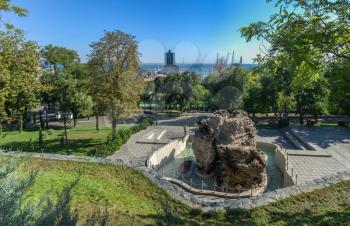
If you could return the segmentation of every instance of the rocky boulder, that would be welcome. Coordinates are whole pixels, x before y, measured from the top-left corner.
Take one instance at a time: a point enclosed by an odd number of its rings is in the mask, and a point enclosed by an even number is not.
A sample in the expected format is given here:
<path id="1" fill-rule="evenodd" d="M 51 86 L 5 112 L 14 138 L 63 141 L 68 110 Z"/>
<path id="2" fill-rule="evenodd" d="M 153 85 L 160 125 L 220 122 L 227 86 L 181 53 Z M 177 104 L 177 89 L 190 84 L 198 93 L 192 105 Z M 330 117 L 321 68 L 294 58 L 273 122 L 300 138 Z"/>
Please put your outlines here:
<path id="1" fill-rule="evenodd" d="M 193 150 L 196 157 L 197 165 L 198 170 L 202 173 L 210 173 L 217 170 L 217 181 L 221 188 L 233 188 L 238 191 L 244 189 L 248 189 L 263 184 L 266 179 L 266 164 L 264 158 L 264 154 L 259 152 L 256 147 L 256 131 L 252 121 L 244 111 L 237 111 L 233 112 L 223 111 L 218 111 L 212 116 L 199 122 L 199 129 L 193 136 Z"/>

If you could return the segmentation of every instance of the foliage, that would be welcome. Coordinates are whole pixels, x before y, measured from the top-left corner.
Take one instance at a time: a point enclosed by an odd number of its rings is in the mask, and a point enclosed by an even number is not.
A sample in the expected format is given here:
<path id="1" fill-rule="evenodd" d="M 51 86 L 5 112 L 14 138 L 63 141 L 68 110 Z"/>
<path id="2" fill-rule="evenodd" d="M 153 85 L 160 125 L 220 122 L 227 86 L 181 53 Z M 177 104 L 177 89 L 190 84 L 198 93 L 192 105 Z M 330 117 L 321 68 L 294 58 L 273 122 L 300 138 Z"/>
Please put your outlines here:
<path id="1" fill-rule="evenodd" d="M 28 189 L 33 184 L 35 180 L 36 172 L 31 173 L 22 178 L 16 173 L 16 168 L 17 162 L 13 161 L 12 161 L 1 164 L 0 173 L 0 197 L 2 201 L 0 203 L 0 225 L 24 225 L 32 219 L 34 214 L 32 207 L 28 206 L 22 210 L 21 205 L 22 201 L 24 198 L 25 193 Z"/>
<path id="2" fill-rule="evenodd" d="M 301 53 L 305 51 L 314 50 L 321 53 L 326 59 L 345 58 L 349 59 L 350 37 L 350 28 L 349 30 L 350 19 L 349 15 L 350 7 L 349 1 L 336 1 L 292 0 L 276 0 L 276 6 L 280 8 L 279 12 L 272 15 L 268 22 L 261 21 L 253 23 L 246 27 L 241 28 L 242 35 L 249 41 L 255 37 L 261 40 L 267 41 L 271 46 L 268 51 L 279 52 L 297 52 Z"/>
<path id="3" fill-rule="evenodd" d="M 10 12 L 22 17 L 27 15 L 27 10 L 23 8 L 13 5 L 11 0 L 0 0 L 0 11 L 1 13 L 5 12 L 9 13 Z M 0 14 L 0 28 L 3 26 L 1 25 L 5 26 L 6 29 L 13 30 L 14 28 L 14 26 L 10 23 L 4 22 L 3 17 L 4 16 Z"/>
<path id="4" fill-rule="evenodd" d="M 54 71 L 47 70 L 41 78 L 42 83 L 49 87 L 42 94 L 42 99 L 43 103 L 48 105 L 52 109 L 59 110 L 65 112 L 72 112 L 74 121 L 74 126 L 77 126 L 77 118 L 81 116 L 89 115 L 91 112 L 93 104 L 91 96 L 88 94 L 87 90 L 88 86 L 87 81 L 88 78 L 86 68 L 83 64 L 79 63 L 79 58 L 77 53 L 73 50 L 62 47 L 49 45 L 44 47 L 41 51 L 42 56 L 48 64 L 48 65 L 53 67 Z"/>
<path id="5" fill-rule="evenodd" d="M 15 31 L 0 31 L 0 47 L 1 45 L 0 59 L 0 117 L 7 120 L 15 114 L 19 114 L 23 116 L 30 109 L 36 106 L 39 101 L 39 94 L 44 88 L 39 80 L 40 73 L 39 68 L 39 57 L 37 45 L 33 42 L 25 40 L 23 34 Z"/>
<path id="6" fill-rule="evenodd" d="M 198 97 L 198 92 L 201 88 L 199 85 L 199 77 L 194 73 L 187 72 L 180 74 L 181 73 L 171 74 L 164 77 L 157 77 L 155 81 L 155 91 L 157 94 L 162 93 L 166 105 L 171 106 L 175 106 L 176 109 L 178 105 L 182 114 L 187 104 L 188 105 L 191 101 L 195 103 Z"/>
<path id="7" fill-rule="evenodd" d="M 90 84 L 94 99 L 99 105 L 108 106 L 108 111 L 112 121 L 113 135 L 116 131 L 116 125 L 117 121 L 120 117 L 127 116 L 136 108 L 143 89 L 143 85 L 141 77 L 137 74 L 139 63 L 139 59 L 138 46 L 134 36 L 125 33 L 118 30 L 117 31 L 105 32 L 104 36 L 98 41 L 91 44 L 92 49 L 89 58 Z"/>
<path id="8" fill-rule="evenodd" d="M 40 198 L 41 201 L 35 204 L 31 202 L 26 201 L 28 194 L 35 184 L 38 176 L 38 170 L 32 170 L 28 173 L 21 172 L 17 169 L 23 164 L 14 159 L 9 159 L 5 160 L 1 159 L 0 178 L 0 197 L 2 201 L 0 204 L 0 225 L 16 226 L 33 225 L 39 226 L 54 225 L 77 225 L 78 221 L 78 215 L 77 211 L 70 211 L 74 208 L 71 206 L 72 190 L 78 182 L 79 178 L 74 181 L 57 194 L 58 199 L 54 203 L 50 197 L 44 197 L 44 193 Z M 108 219 L 106 215 L 95 212 L 86 218 L 95 221 L 96 225 L 100 224 L 103 225 Z M 88 225 L 88 222 L 86 222 L 80 225 Z"/>
<path id="9" fill-rule="evenodd" d="M 54 73 L 57 74 L 59 70 L 59 68 L 68 68 L 73 67 L 73 65 L 79 61 L 79 57 L 77 52 L 73 50 L 62 47 L 50 45 L 47 45 L 41 49 L 41 55 L 45 60 L 45 62 L 48 66 L 53 67 Z"/>
<path id="10" fill-rule="evenodd" d="M 212 96 L 211 101 L 211 107 L 215 109 L 238 109 L 243 107 L 243 93 L 245 92 L 245 88 L 247 83 L 247 72 L 244 68 L 236 67 L 234 68 L 229 68 L 225 70 L 220 74 L 213 74 L 206 77 L 204 81 L 204 85 L 210 92 Z"/>
<path id="11" fill-rule="evenodd" d="M 310 1 L 289 0 L 287 1 L 277 1 L 276 6 L 280 6 L 280 11 L 272 16 L 268 22 L 259 21 L 241 29 L 241 34 L 249 41 L 253 38 L 269 43 L 264 56 L 259 56 L 257 60 L 261 66 L 260 74 L 265 75 L 269 74 L 272 76 L 268 86 L 262 85 L 262 87 L 271 87 L 270 94 L 271 100 L 269 105 L 273 106 L 273 111 L 283 111 L 286 116 L 294 107 L 299 112 L 301 125 L 303 122 L 303 114 L 308 113 L 315 115 L 316 121 L 318 114 L 328 114 L 328 99 L 329 95 L 332 91 L 329 90 L 329 82 L 325 77 L 326 68 L 333 62 L 348 58 L 350 34 L 349 17 L 344 14 L 345 10 L 349 10 L 349 3 L 346 1 Z M 251 91 L 257 92 L 256 88 Z"/>
<path id="12" fill-rule="evenodd" d="M 330 94 L 329 92 L 330 97 L 329 101 L 330 109 L 331 113 L 338 114 L 350 114 L 350 94 L 349 90 L 350 84 L 350 60 L 341 60 L 334 64 L 333 64 L 328 68 L 325 76 L 329 82 L 330 90 Z"/>
<path id="13" fill-rule="evenodd" d="M 114 135 L 110 134 L 107 138 L 107 139 L 106 143 L 98 147 L 96 147 L 95 151 L 94 156 L 100 156 L 104 157 L 110 155 L 119 150 L 121 146 L 127 142 L 132 135 L 142 130 L 147 128 L 148 126 L 153 125 L 153 121 L 150 119 L 144 119 L 143 121 L 136 125 L 131 127 L 122 128 L 118 129 Z"/>

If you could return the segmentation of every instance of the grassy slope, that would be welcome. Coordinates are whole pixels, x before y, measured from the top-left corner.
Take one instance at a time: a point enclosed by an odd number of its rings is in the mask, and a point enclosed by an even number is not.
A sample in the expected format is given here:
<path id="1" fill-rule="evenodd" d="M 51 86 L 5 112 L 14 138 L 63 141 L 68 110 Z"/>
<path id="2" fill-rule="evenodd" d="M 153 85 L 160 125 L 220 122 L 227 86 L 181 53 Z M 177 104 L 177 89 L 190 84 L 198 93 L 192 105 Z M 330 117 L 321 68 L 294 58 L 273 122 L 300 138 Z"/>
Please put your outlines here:
<path id="1" fill-rule="evenodd" d="M 99 145 L 105 142 L 108 135 L 111 131 L 111 127 L 101 127 L 99 133 L 97 133 L 94 126 L 81 126 L 74 128 L 69 128 L 68 137 L 70 150 L 69 154 L 76 155 L 90 155 L 93 151 L 95 146 Z M 35 148 L 37 145 L 39 133 L 38 131 L 24 131 L 20 134 L 16 131 L 11 132 L 4 132 L 4 137 L 0 141 L 0 147 L 7 148 L 11 147 L 15 149 L 19 148 L 20 150 L 25 151 L 32 151 L 33 148 L 31 148 L 30 141 L 31 140 Z M 58 128 L 49 130 L 54 132 L 51 135 L 46 133 L 46 131 L 43 131 L 46 137 L 44 141 L 44 152 L 49 153 L 66 154 L 66 150 L 61 144 L 61 139 L 64 130 L 59 126 Z"/>
<path id="2" fill-rule="evenodd" d="M 85 163 L 52 161 L 33 159 L 28 159 L 20 165 L 27 173 L 29 169 L 39 169 L 39 175 L 34 186 L 28 194 L 29 200 L 38 200 L 47 194 L 54 198 L 55 194 L 74 181 L 80 174 L 80 179 L 73 189 L 72 206 L 77 207 L 80 218 L 82 219 L 93 210 L 108 208 L 110 225 L 145 225 L 149 224 L 170 225 L 178 224 L 185 225 L 240 225 L 244 224 L 253 225 L 298 225 L 304 223 L 311 225 L 318 224 L 330 225 L 349 224 L 350 220 L 350 181 L 341 183 L 328 188 L 301 195 L 263 207 L 248 211 L 229 213 L 220 212 L 215 214 L 204 214 L 197 210 L 192 209 L 169 197 L 167 193 L 150 182 L 143 174 L 124 166 L 119 166 Z M 8 158 L 2 157 L 0 162 Z"/>

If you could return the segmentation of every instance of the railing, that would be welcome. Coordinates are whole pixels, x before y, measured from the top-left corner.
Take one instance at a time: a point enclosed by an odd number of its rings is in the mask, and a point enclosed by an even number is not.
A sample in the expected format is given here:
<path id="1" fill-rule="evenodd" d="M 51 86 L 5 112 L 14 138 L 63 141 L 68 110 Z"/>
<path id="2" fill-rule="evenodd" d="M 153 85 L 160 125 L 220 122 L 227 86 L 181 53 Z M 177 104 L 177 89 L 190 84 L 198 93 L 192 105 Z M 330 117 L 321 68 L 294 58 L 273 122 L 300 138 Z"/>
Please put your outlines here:
<path id="1" fill-rule="evenodd" d="M 259 194 L 266 189 L 267 185 L 267 178 L 268 177 L 264 176 L 263 181 L 264 181 L 263 185 L 252 186 L 248 189 L 240 188 L 239 189 L 226 186 L 219 186 L 215 181 L 211 184 L 209 184 L 203 180 L 199 181 L 194 181 L 192 177 L 190 178 L 186 178 L 184 173 L 181 174 L 179 179 L 164 177 L 164 172 L 162 167 L 161 172 L 160 179 L 168 181 L 176 184 L 189 191 L 189 192 L 203 194 L 209 194 L 214 196 L 223 197 L 233 198 L 246 197 L 251 197 L 257 194 Z"/>

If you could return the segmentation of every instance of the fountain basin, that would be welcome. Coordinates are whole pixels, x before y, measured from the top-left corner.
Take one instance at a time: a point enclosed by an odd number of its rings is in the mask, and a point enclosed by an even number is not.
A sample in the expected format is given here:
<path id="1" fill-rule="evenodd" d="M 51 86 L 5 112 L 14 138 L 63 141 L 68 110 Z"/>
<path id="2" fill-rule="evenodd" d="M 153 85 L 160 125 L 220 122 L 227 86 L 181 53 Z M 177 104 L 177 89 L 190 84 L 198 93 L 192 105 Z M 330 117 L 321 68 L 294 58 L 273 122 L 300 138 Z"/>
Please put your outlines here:
<path id="1" fill-rule="evenodd" d="M 191 139 L 187 135 L 186 139 L 183 139 L 181 144 L 178 143 L 178 147 L 183 150 L 168 149 L 168 157 L 165 153 L 164 147 L 161 151 L 162 160 L 157 159 L 157 164 L 152 163 L 152 159 L 156 159 L 154 156 L 159 156 L 159 153 L 155 152 L 148 161 L 148 165 L 155 169 L 161 179 L 171 182 L 193 193 L 208 194 L 220 197 L 248 197 L 258 195 L 265 192 L 293 185 L 293 181 L 286 170 L 285 160 L 285 156 L 278 145 L 269 143 L 257 142 L 257 148 L 265 153 L 267 165 L 267 178 L 264 178 L 264 183 L 259 186 L 244 190 L 239 188 L 220 188 L 216 183 L 216 174 L 204 175 L 196 173 L 195 158 L 192 149 Z M 169 144 L 170 148 L 175 145 Z"/>

